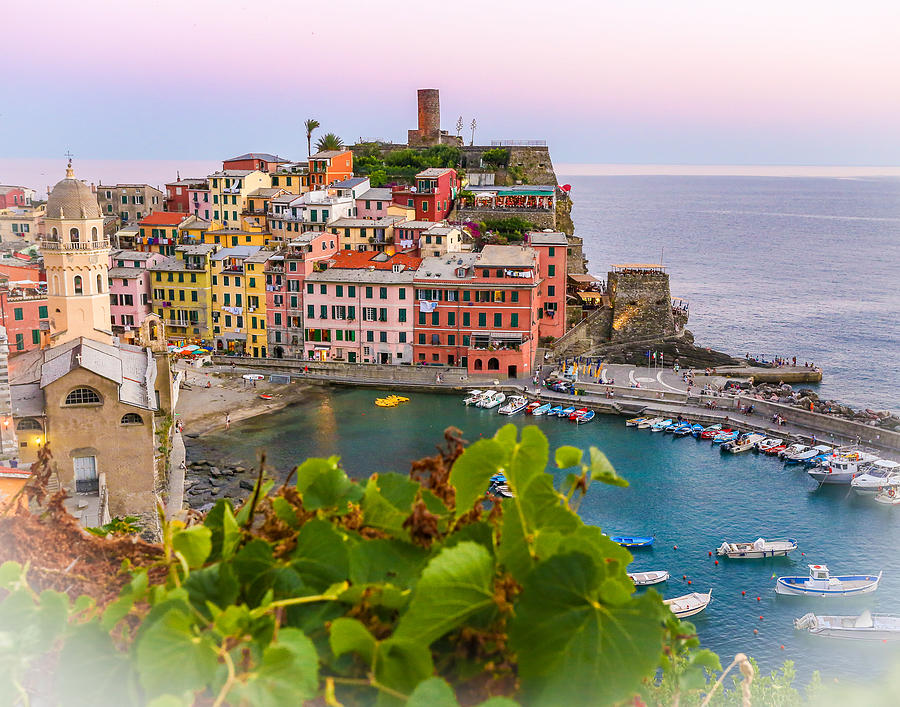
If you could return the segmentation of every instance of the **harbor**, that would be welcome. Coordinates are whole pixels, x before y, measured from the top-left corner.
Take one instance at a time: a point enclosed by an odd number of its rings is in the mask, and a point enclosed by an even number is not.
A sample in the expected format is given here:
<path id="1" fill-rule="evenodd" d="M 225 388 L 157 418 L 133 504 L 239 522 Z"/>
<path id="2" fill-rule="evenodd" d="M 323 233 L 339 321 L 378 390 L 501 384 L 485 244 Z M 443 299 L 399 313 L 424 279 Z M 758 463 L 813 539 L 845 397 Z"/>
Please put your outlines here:
<path id="1" fill-rule="evenodd" d="M 761 453 L 725 454 L 709 442 L 628 428 L 623 416 L 598 415 L 591 423 L 578 425 L 558 418 L 498 414 L 497 410 L 463 405 L 461 394 L 404 393 L 411 400 L 390 409 L 374 405 L 381 392 L 366 389 L 318 388 L 304 402 L 189 441 L 189 458 L 216 461 L 216 450 L 232 462 L 250 469 L 263 449 L 275 473 L 286 476 L 292 465 L 310 456 L 339 454 L 349 474 L 360 479 L 378 471 L 407 472 L 409 461 L 433 452 L 447 426 L 457 426 L 469 442 L 492 435 L 502 424 L 536 424 L 549 437 L 551 449 L 567 443 L 580 448 L 597 445 L 631 486 L 623 489 L 594 485 L 579 509 L 585 522 L 600 526 L 607 534 L 653 536 L 653 547 L 635 550 L 630 572 L 668 571 L 669 579 L 652 587 L 668 599 L 712 590 L 712 602 L 693 618 L 704 645 L 724 655 L 743 651 L 755 657 L 764 671 L 776 668 L 786 659 L 795 661 L 799 680 L 806 682 L 814 669 L 839 679 L 879 674 L 897 655 L 891 645 L 828 640 L 794 628 L 793 621 L 807 614 L 899 614 L 900 610 L 900 560 L 895 551 L 900 514 L 839 486 L 818 486 L 799 465 L 787 465 Z M 776 596 L 776 577 L 807 574 L 809 563 L 825 563 L 834 575 L 884 573 L 878 591 L 860 598 L 833 600 Z M 744 561 L 719 557 L 715 551 L 725 542 L 793 537 L 799 548 L 787 556 Z M 564 473 L 549 469 L 559 480 Z"/>

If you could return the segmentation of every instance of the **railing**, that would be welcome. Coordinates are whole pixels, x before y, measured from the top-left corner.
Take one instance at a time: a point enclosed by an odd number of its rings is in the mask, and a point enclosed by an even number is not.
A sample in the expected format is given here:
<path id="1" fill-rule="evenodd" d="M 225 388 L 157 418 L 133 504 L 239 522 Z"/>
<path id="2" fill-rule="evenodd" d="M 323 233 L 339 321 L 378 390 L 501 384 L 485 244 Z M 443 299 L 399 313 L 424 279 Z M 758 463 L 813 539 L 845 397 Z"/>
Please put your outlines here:
<path id="1" fill-rule="evenodd" d="M 540 146 L 547 146 L 547 140 L 491 140 L 491 146 L 495 147 Z"/>
<path id="2" fill-rule="evenodd" d="M 97 240 L 81 242 L 68 242 L 43 239 L 41 242 L 41 248 L 45 250 L 82 251 L 109 249 L 110 243 L 108 239 Z"/>

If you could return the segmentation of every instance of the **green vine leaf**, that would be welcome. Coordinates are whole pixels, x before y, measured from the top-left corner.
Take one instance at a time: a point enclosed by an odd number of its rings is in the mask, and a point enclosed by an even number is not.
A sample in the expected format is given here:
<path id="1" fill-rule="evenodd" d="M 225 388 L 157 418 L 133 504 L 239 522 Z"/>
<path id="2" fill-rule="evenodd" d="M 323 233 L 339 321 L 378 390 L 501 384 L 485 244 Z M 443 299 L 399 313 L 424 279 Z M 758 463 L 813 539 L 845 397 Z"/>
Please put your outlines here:
<path id="1" fill-rule="evenodd" d="M 346 540 L 335 529 L 333 525 L 325 520 L 313 519 L 302 527 L 297 537 L 297 546 L 292 555 L 291 567 L 298 573 L 305 584 L 320 592 L 329 586 L 346 580 L 349 574 L 349 558 Z"/>
<path id="2" fill-rule="evenodd" d="M 563 469 L 580 466 L 583 455 L 583 450 L 572 446 L 560 446 L 555 453 L 555 461 L 557 468 Z"/>
<path id="3" fill-rule="evenodd" d="M 177 532 L 173 535 L 172 542 L 173 549 L 183 557 L 191 569 L 200 567 L 208 557 L 212 548 L 211 531 L 207 526 L 195 526 Z"/>
<path id="4" fill-rule="evenodd" d="M 446 681 L 437 677 L 432 677 L 418 684 L 406 703 L 406 707 L 459 707 L 454 691 Z"/>
<path id="5" fill-rule="evenodd" d="M 332 623 L 330 631 L 330 647 L 335 657 L 339 657 L 348 652 L 354 652 L 361 656 L 367 666 L 372 666 L 377 645 L 375 639 L 359 620 L 341 617 Z"/>
<path id="6" fill-rule="evenodd" d="M 363 495 L 363 489 L 347 477 L 345 472 L 338 465 L 339 457 L 333 456 L 327 459 L 309 459 L 297 468 L 297 488 L 302 496 L 304 508 L 310 510 L 329 509 L 341 516 L 349 511 L 349 503 L 358 503 Z"/>
<path id="7" fill-rule="evenodd" d="M 410 694 L 420 682 L 431 676 L 434 671 L 431 653 L 426 644 L 419 641 L 394 637 L 379 643 L 375 654 L 375 677 L 379 683 L 405 694 Z"/>
<path id="8" fill-rule="evenodd" d="M 624 604 L 613 606 L 601 601 L 601 584 L 605 580 L 603 567 L 598 567 L 591 557 L 581 552 L 553 556 L 539 564 L 524 583 L 510 628 L 510 646 L 519 656 L 519 673 L 531 704 L 539 705 L 580 704 L 614 704 L 630 696 L 658 664 L 662 648 L 664 608 L 655 592 L 637 596 Z"/>
<path id="9" fill-rule="evenodd" d="M 449 481 L 456 491 L 456 513 L 460 515 L 470 510 L 478 499 L 484 497 L 488 487 L 490 477 L 502 470 L 508 459 L 508 451 L 495 439 L 483 439 L 472 444 L 457 458 L 451 470 Z"/>
<path id="10" fill-rule="evenodd" d="M 494 606 L 492 583 L 494 572 L 494 560 L 484 547 L 472 542 L 463 542 L 454 547 L 444 549 L 430 562 L 423 572 L 408 610 L 401 618 L 394 635 L 397 639 L 417 639 L 427 645 L 459 626 L 469 618 Z"/>
<path id="11" fill-rule="evenodd" d="M 285 705 L 298 705 L 314 698 L 318 692 L 318 656 L 314 644 L 303 632 L 295 628 L 283 628 L 278 634 L 278 641 L 266 647 L 259 666 L 245 683 L 239 684 L 229 692 L 229 698 L 238 698 L 229 701 L 236 705 L 242 703 L 261 707 L 281 707 Z"/>
<path id="12" fill-rule="evenodd" d="M 590 455 L 590 462 L 591 480 L 619 487 L 625 487 L 629 486 L 628 482 L 617 474 L 614 468 L 605 455 L 595 447 L 590 447 L 589 451 Z"/>

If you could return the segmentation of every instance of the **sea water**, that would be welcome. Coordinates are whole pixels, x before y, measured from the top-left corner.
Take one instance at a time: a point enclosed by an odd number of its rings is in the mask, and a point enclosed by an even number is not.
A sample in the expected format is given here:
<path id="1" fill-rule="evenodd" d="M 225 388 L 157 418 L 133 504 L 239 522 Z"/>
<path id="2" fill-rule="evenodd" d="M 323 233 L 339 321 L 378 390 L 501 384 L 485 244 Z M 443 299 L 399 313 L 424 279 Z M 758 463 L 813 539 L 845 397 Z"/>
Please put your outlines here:
<path id="1" fill-rule="evenodd" d="M 885 507 L 849 491 L 849 487 L 818 487 L 802 469 L 753 452 L 737 455 L 725 454 L 709 442 L 625 427 L 623 418 L 602 415 L 580 427 L 564 419 L 518 415 L 511 418 L 463 405 L 460 395 L 410 394 L 411 401 L 393 409 L 374 406 L 377 390 L 314 390 L 309 401 L 189 442 L 189 458 L 226 459 L 231 463 L 252 466 L 261 450 L 281 476 L 306 457 L 339 454 L 348 473 L 358 479 L 383 471 L 408 472 L 410 461 L 434 453 L 447 426 L 458 427 L 469 442 L 491 435 L 503 424 L 537 424 L 550 440 L 551 450 L 565 444 L 600 448 L 631 485 L 624 489 L 593 485 L 579 510 L 585 522 L 600 526 L 608 534 L 652 535 L 657 539 L 652 549 L 634 551 L 633 570 L 668 570 L 672 579 L 656 587 L 666 598 L 712 589 L 713 601 L 706 611 L 692 619 L 705 646 L 719 653 L 725 663 L 741 650 L 757 659 L 765 672 L 776 668 L 788 659 L 795 661 L 800 679 L 805 682 L 817 668 L 830 678 L 850 679 L 880 674 L 900 658 L 898 646 L 825 639 L 794 630 L 792 620 L 807 613 L 858 614 L 864 611 L 900 614 L 900 508 Z M 877 593 L 854 599 L 821 599 L 775 596 L 773 575 L 807 575 L 807 563 L 826 563 L 834 574 L 885 572 Z M 786 559 L 730 560 L 714 556 L 723 541 L 752 541 L 758 538 L 796 538 L 800 548 Z M 548 468 L 560 481 L 564 473 Z"/>
<path id="2" fill-rule="evenodd" d="M 900 335 L 900 183 L 899 178 L 804 178 L 696 176 L 639 176 L 559 177 L 572 185 L 574 232 L 583 238 L 590 271 L 604 280 L 611 263 L 662 263 L 668 267 L 672 295 L 690 301 L 689 327 L 698 343 L 736 355 L 795 356 L 800 364 L 809 360 L 825 370 L 819 394 L 858 407 L 900 411 L 900 356 L 897 345 Z"/>

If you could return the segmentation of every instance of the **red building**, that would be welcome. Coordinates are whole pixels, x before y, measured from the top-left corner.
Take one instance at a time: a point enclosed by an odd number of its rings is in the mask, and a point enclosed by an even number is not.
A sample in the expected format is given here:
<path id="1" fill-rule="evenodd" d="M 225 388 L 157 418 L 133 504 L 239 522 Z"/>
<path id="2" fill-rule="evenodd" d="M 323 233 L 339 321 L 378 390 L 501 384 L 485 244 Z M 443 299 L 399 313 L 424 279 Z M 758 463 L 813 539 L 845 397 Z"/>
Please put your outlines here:
<path id="1" fill-rule="evenodd" d="M 560 338 L 565 332 L 567 261 L 568 242 L 566 235 L 560 232 L 545 231 L 526 233 L 526 241 L 538 254 L 541 283 L 539 292 L 541 299 L 538 315 L 539 325 L 539 337 Z"/>
<path id="2" fill-rule="evenodd" d="M 393 196 L 394 202 L 401 205 L 415 208 L 415 219 L 419 221 L 441 221 L 447 217 L 451 209 L 459 187 L 459 181 L 456 171 L 451 168 L 430 168 L 416 174 L 416 189 L 399 189 L 394 191 Z"/>
<path id="3" fill-rule="evenodd" d="M 266 153 L 247 153 L 243 155 L 223 161 L 223 170 L 257 170 L 269 173 L 275 172 L 281 165 L 290 163 L 290 160 Z"/>
<path id="4" fill-rule="evenodd" d="M 21 207 L 26 205 L 26 197 L 24 188 L 17 186 L 0 185 L 0 208 L 6 208 Z"/>
<path id="5" fill-rule="evenodd" d="M 49 336 L 49 323 L 45 273 L 37 268 L 14 266 L 2 264 L 0 268 L 0 324 L 6 328 L 8 336 L 10 355 L 38 348 L 42 348 L 47 344 Z"/>
<path id="6" fill-rule="evenodd" d="M 197 179 L 179 179 L 176 181 L 165 185 L 164 209 L 166 212 L 189 213 L 194 213 L 195 206 L 190 200 L 189 192 L 192 190 L 204 190 L 208 188 L 206 178 L 199 178 Z"/>
<path id="7" fill-rule="evenodd" d="M 531 248 L 522 246 L 486 246 L 481 253 L 450 253 L 444 256 L 423 259 L 415 278 L 417 319 L 414 328 L 414 362 L 421 365 L 445 365 L 466 367 L 469 373 L 514 377 L 530 376 L 538 343 L 538 315 L 541 307 L 538 253 Z"/>

